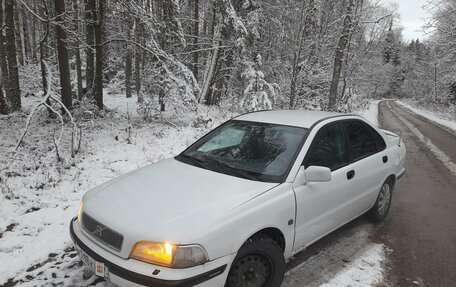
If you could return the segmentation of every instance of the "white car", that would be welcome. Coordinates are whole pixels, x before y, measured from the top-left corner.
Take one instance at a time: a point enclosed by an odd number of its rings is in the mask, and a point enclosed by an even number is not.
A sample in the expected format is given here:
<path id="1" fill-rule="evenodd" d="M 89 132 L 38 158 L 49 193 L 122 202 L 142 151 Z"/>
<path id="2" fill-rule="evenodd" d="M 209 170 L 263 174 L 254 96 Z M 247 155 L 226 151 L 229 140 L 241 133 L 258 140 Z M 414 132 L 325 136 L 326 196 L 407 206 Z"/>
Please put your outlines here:
<path id="1" fill-rule="evenodd" d="M 238 286 L 280 286 L 284 276 L 286 259 L 342 225 L 365 213 L 373 222 L 380 222 L 386 217 L 391 203 L 393 187 L 398 179 L 404 174 L 405 146 L 398 135 L 379 129 L 359 116 L 325 112 L 303 111 L 264 111 L 242 115 L 223 124 L 203 137 L 176 157 L 138 169 L 103 184 L 85 193 L 77 216 L 70 223 L 70 234 L 81 259 L 96 275 L 104 277 L 120 286 Z"/>

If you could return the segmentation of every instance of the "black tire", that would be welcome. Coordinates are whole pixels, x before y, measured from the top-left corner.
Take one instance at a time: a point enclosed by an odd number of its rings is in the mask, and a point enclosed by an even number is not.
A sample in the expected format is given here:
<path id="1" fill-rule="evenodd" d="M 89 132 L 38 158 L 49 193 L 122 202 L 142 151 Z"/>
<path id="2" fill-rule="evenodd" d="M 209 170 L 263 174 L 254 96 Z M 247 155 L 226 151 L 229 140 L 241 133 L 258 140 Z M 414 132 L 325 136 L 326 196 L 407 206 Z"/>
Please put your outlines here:
<path id="1" fill-rule="evenodd" d="M 374 223 L 379 223 L 383 221 L 387 217 L 391 204 L 393 192 L 393 188 L 394 186 L 391 179 L 387 179 L 383 184 L 380 190 L 374 205 L 366 214 L 368 220 Z"/>
<path id="2" fill-rule="evenodd" d="M 267 236 L 261 235 L 252 238 L 245 242 L 238 252 L 231 266 L 225 286 L 226 287 L 279 287 L 283 280 L 285 272 L 285 262 L 282 249 L 279 246 L 273 239 Z"/>

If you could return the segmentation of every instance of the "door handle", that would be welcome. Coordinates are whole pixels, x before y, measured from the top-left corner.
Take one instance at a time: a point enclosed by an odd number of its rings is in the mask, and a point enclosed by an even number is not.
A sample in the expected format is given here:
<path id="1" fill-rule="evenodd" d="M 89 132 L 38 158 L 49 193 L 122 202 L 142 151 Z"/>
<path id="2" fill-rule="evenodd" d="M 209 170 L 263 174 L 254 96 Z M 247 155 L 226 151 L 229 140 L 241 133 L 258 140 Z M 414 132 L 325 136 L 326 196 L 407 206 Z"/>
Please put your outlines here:
<path id="1" fill-rule="evenodd" d="M 347 179 L 350 180 L 353 178 L 354 178 L 355 174 L 355 171 L 353 170 L 351 170 L 347 172 Z"/>
<path id="2" fill-rule="evenodd" d="M 388 161 L 388 156 L 384 156 L 382 157 L 383 163 L 387 163 Z"/>

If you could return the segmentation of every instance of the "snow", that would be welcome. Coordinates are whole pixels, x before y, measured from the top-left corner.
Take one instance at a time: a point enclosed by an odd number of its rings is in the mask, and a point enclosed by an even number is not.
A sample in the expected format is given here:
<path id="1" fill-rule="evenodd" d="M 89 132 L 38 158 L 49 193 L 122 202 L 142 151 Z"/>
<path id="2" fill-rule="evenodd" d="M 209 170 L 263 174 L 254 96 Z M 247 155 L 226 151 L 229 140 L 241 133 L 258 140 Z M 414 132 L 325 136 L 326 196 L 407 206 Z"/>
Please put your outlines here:
<path id="1" fill-rule="evenodd" d="M 412 111 L 417 114 L 422 116 L 434 122 L 451 130 L 453 133 L 456 132 L 456 121 L 454 120 L 451 119 L 451 115 L 439 113 L 440 112 L 435 112 L 414 106 L 413 106 L 409 103 L 407 103 L 403 101 L 396 101 L 398 104 Z M 453 119 L 456 117 L 456 109 L 453 113 Z"/>
<path id="2" fill-rule="evenodd" d="M 204 107 L 200 109 L 200 116 L 211 119 L 198 127 L 192 125 L 175 127 L 165 123 L 148 123 L 143 121 L 137 113 L 136 98 L 127 99 L 121 95 L 106 95 L 105 100 L 109 115 L 85 123 L 81 152 L 72 160 L 66 152 L 69 142 L 69 133 L 65 133 L 60 152 L 65 161 L 57 163 L 51 139 L 54 130 L 59 128 L 58 120 L 47 123 L 41 120 L 40 113 L 35 116 L 31 127 L 19 152 L 13 156 L 11 152 L 19 132 L 23 127 L 27 112 L 14 114 L 0 119 L 0 131 L 6 131 L 6 137 L 0 141 L 0 216 L 0 262 L 9 262 L 0 266 L 0 285 L 11 279 L 15 281 L 24 281 L 15 286 L 44 286 L 40 282 L 45 281 L 68 286 L 77 282 L 83 285 L 90 284 L 94 279 L 82 279 L 83 270 L 75 256 L 68 230 L 69 222 L 76 214 L 82 195 L 91 188 L 119 175 L 157 161 L 174 156 L 181 152 L 186 146 L 231 116 L 229 113 L 222 114 Z M 31 96 L 24 105 L 26 112 L 40 99 Z M 132 128 L 130 145 L 126 128 L 131 124 Z M 131 123 L 127 119 L 127 102 Z M 30 270 L 31 266 L 38 265 L 35 270 Z"/>
<path id="3" fill-rule="evenodd" d="M 358 112 L 358 114 L 359 114 L 375 125 L 378 126 L 378 103 L 381 101 L 379 100 L 374 100 L 376 101 L 371 101 L 367 109 L 363 111 Z"/>
<path id="4" fill-rule="evenodd" d="M 385 256 L 384 247 L 382 244 L 371 244 L 356 258 L 352 264 L 343 270 L 327 283 L 321 285 L 320 287 L 330 287 L 347 286 L 354 287 L 377 286 L 377 284 L 381 283 L 383 278 L 383 269 L 382 265 Z"/>
<path id="5" fill-rule="evenodd" d="M 383 286 L 384 278 L 384 271 L 383 267 L 386 263 L 386 256 L 388 249 L 382 244 L 372 243 L 371 239 L 373 228 L 368 222 L 358 219 L 332 234 L 328 235 L 328 239 L 323 238 L 307 248 L 310 249 L 318 249 L 317 253 L 311 256 L 297 266 L 288 271 L 282 287 L 294 287 L 298 286 L 315 287 L 340 287 L 344 286 L 356 287 Z M 325 245 L 325 242 L 332 242 L 320 250 L 320 246 L 314 247 L 314 245 Z M 315 252 L 315 250 L 311 250 L 308 252 Z"/>

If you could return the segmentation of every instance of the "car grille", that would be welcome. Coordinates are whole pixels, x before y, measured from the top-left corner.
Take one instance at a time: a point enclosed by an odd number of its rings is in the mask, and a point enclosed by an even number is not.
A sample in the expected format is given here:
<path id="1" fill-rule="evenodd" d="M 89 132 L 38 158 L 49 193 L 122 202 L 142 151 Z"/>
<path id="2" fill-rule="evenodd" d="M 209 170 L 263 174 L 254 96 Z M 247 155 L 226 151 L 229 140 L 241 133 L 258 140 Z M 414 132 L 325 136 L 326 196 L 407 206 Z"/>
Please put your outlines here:
<path id="1" fill-rule="evenodd" d="M 85 213 L 82 213 L 82 225 L 85 230 L 93 237 L 109 247 L 117 251 L 120 251 L 122 246 L 123 240 L 123 236 L 117 232 L 111 229 L 104 225 Z"/>

